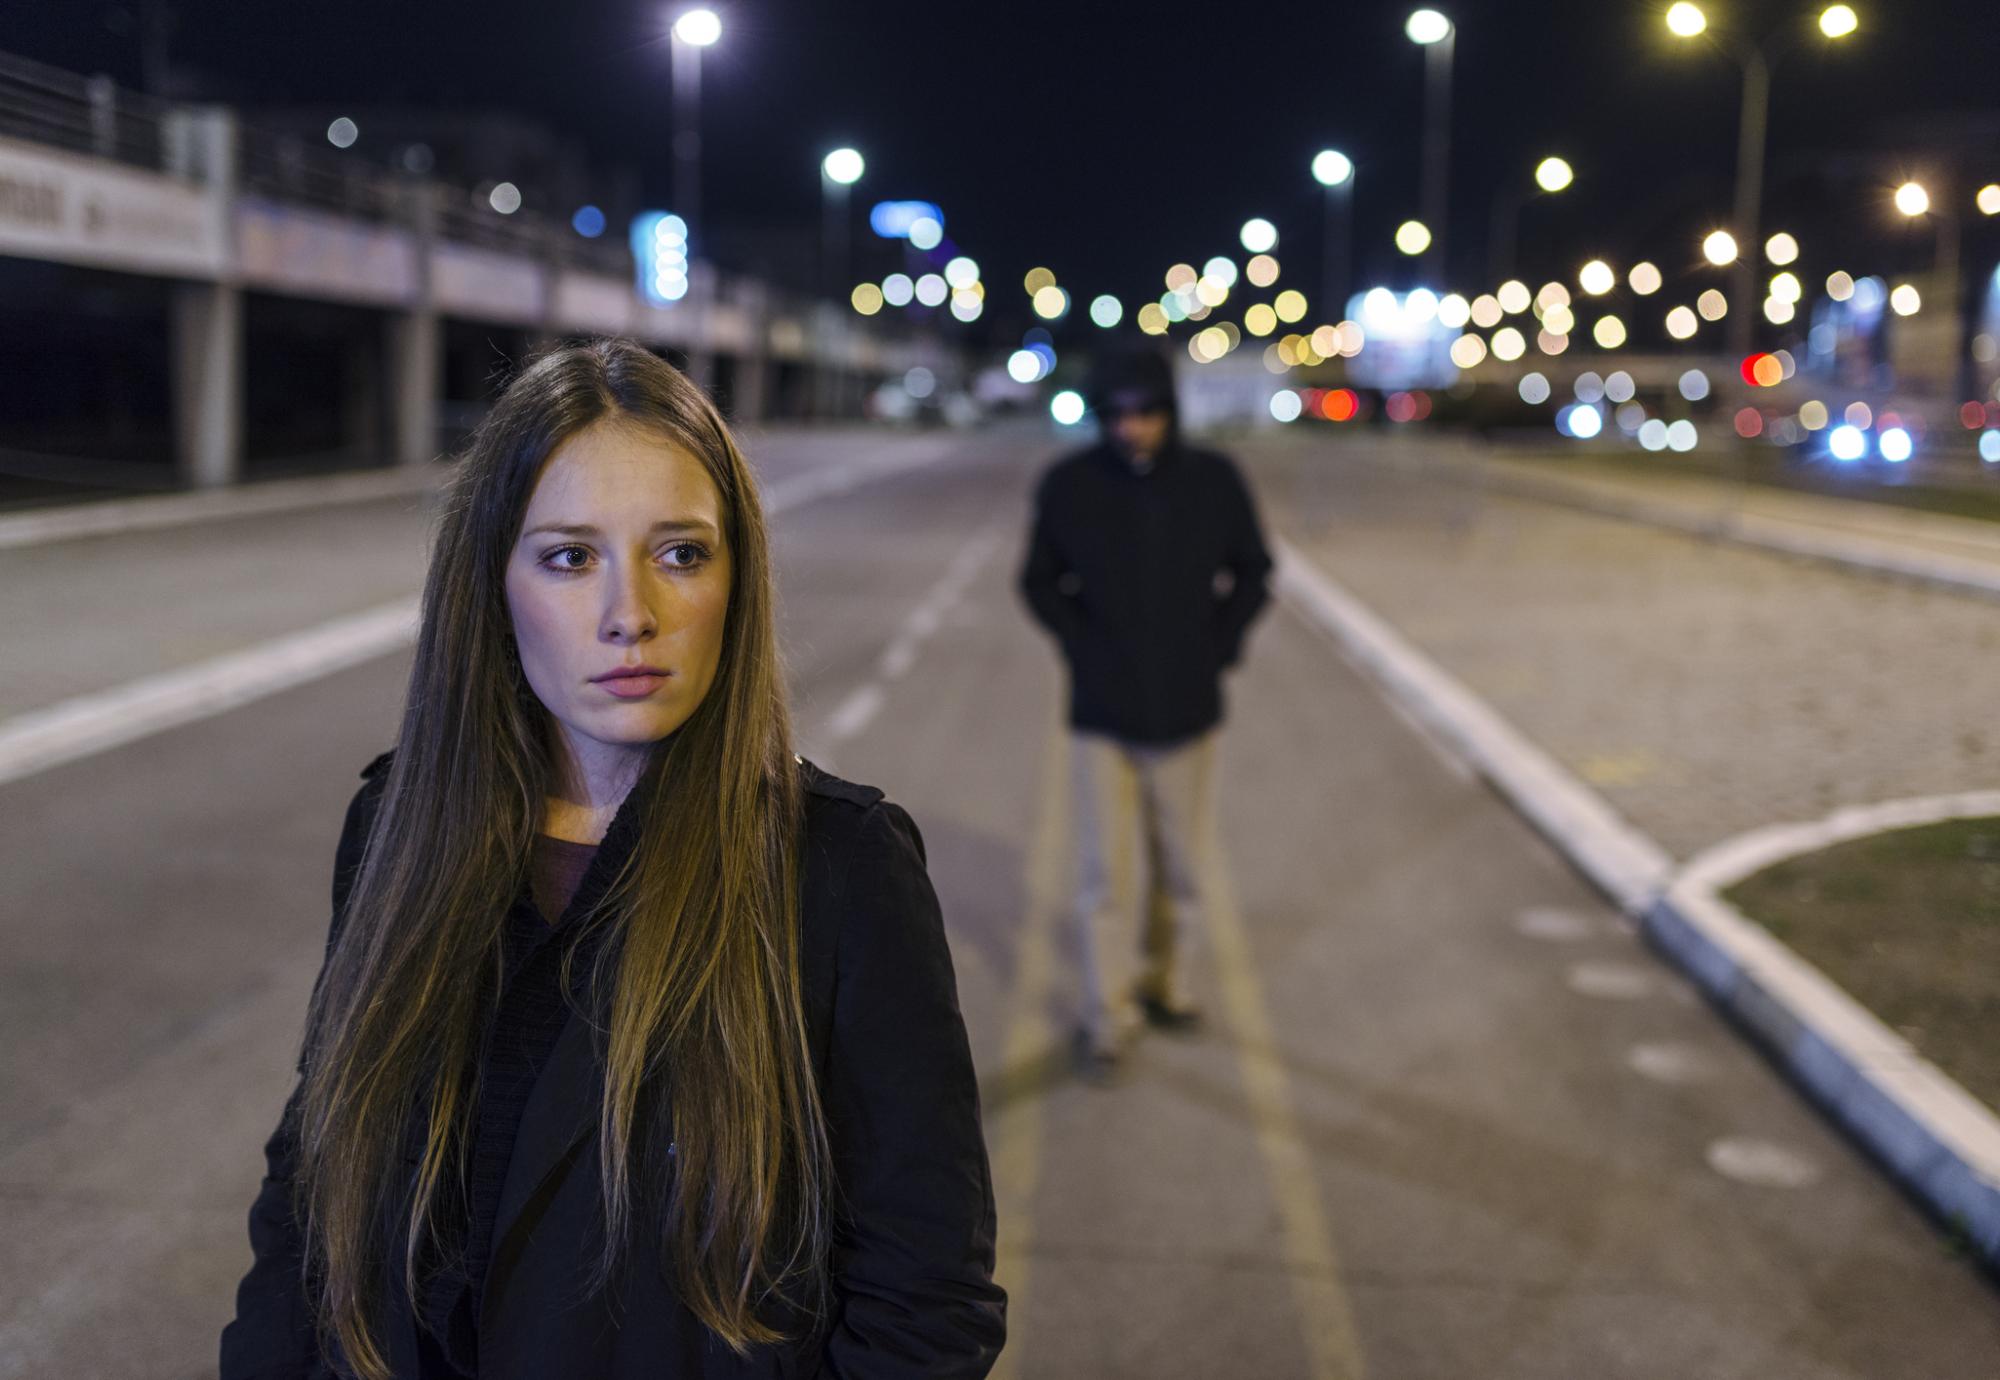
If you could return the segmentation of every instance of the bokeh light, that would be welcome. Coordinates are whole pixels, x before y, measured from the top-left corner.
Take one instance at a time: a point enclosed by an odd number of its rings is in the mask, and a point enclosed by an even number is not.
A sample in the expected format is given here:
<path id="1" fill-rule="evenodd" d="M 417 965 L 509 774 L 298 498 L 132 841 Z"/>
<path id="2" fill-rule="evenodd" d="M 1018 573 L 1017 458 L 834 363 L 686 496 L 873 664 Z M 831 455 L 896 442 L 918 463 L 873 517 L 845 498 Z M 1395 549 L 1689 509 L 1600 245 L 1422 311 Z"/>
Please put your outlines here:
<path id="1" fill-rule="evenodd" d="M 1688 401 L 1700 401 L 1708 396 L 1710 389 L 1710 383 L 1706 374 L 1700 369 L 1689 369 L 1680 376 L 1677 384 L 1680 395 Z"/>
<path id="2" fill-rule="evenodd" d="M 1289 289 L 1278 294 L 1273 304 L 1277 317 L 1287 323 L 1295 323 L 1303 319 L 1307 313 L 1308 303 L 1304 295 L 1296 290 Z"/>
<path id="3" fill-rule="evenodd" d="M 1778 232 L 1768 238 L 1765 245 L 1766 258 L 1774 265 L 1783 266 L 1793 263 L 1799 256 L 1799 247 L 1795 238 L 1788 233 Z"/>
<path id="4" fill-rule="evenodd" d="M 1628 275 L 1628 282 L 1635 295 L 1648 296 L 1658 291 L 1664 283 L 1660 270 L 1651 261 L 1643 261 L 1634 265 Z"/>
<path id="5" fill-rule="evenodd" d="M 1533 300 L 1530 291 L 1524 283 L 1517 280 L 1509 280 L 1501 285 L 1497 292 L 1497 300 L 1504 313 L 1512 315 L 1523 313 L 1529 309 Z"/>
<path id="6" fill-rule="evenodd" d="M 1395 245 L 1404 255 L 1415 256 L 1424 253 L 1432 241 L 1431 231 L 1421 222 L 1416 220 L 1407 220 L 1399 225 L 1395 233 Z"/>
<path id="7" fill-rule="evenodd" d="M 1274 419 L 1282 423 L 1289 423 L 1297 420 L 1302 413 L 1303 405 L 1297 392 L 1290 389 L 1282 389 L 1272 395 L 1268 405 L 1270 414 Z"/>
<path id="8" fill-rule="evenodd" d="M 1889 294 L 1889 303 L 1892 309 L 1897 315 L 1907 317 L 1915 314 L 1921 309 L 1921 296 L 1918 289 L 1912 284 L 1905 283 L 1895 287 Z"/>
<path id="9" fill-rule="evenodd" d="M 706 8 L 695 8 L 682 13 L 672 27 L 672 35 L 681 42 L 697 47 L 707 47 L 717 42 L 721 35 L 721 20 L 714 11 Z"/>
<path id="10" fill-rule="evenodd" d="M 1523 375 L 1517 386 L 1518 395 L 1523 401 L 1533 405 L 1539 405 L 1545 403 L 1551 395 L 1552 390 L 1548 379 L 1538 371 L 1532 371 Z"/>
<path id="11" fill-rule="evenodd" d="M 488 197 L 489 204 L 493 210 L 503 215 L 510 215 L 520 210 L 523 203 L 523 196 L 517 186 L 510 182 L 503 181 L 494 186 Z"/>
<path id="12" fill-rule="evenodd" d="M 1259 253 L 1249 260 L 1244 269 L 1244 276 L 1255 287 L 1263 288 L 1271 286 L 1280 276 L 1280 266 L 1277 260 L 1269 254 Z"/>
<path id="13" fill-rule="evenodd" d="M 1722 266 L 1734 262 L 1738 256 L 1738 249 L 1734 236 L 1723 230 L 1716 230 L 1709 233 L 1702 242 L 1702 251 L 1704 256 L 1711 264 Z"/>
<path id="14" fill-rule="evenodd" d="M 914 281 L 907 275 L 900 272 L 891 275 L 883 281 L 882 290 L 885 301 L 891 306 L 900 307 L 908 305 L 914 299 Z"/>
<path id="15" fill-rule="evenodd" d="M 1574 179 L 1573 169 L 1567 161 L 1559 157 L 1546 157 L 1538 164 L 1534 173 L 1535 182 L 1543 191 L 1551 193 L 1559 192 L 1570 186 Z"/>
<path id="16" fill-rule="evenodd" d="M 1982 186 L 1975 195 L 1975 207 L 1983 214 L 1989 216 L 2000 215 L 2000 183 Z"/>
<path id="17" fill-rule="evenodd" d="M 1830 38 L 1839 38 L 1852 35 L 1858 27 L 1858 16 L 1852 7 L 1844 3 L 1830 6 L 1819 16 L 1819 26 L 1823 34 Z"/>
<path id="18" fill-rule="evenodd" d="M 1140 307 L 1136 314 L 1135 320 L 1140 330 L 1147 335 L 1161 335 L 1167 331 L 1169 324 L 1166 314 L 1158 303 L 1148 302 Z"/>
<path id="19" fill-rule="evenodd" d="M 1055 286 L 1057 281 L 1054 273 L 1045 267 L 1036 267 L 1030 269 L 1023 278 L 1024 290 L 1031 298 L 1043 289 Z"/>
<path id="20" fill-rule="evenodd" d="M 913 248 L 926 251 L 936 248 L 943 240 L 943 227 L 935 218 L 928 216 L 919 216 L 909 224 L 907 235 L 908 241 Z"/>
<path id="21" fill-rule="evenodd" d="M 959 256 L 948 261 L 943 271 L 944 280 L 954 289 L 966 289 L 979 280 L 980 272 L 978 264 L 969 257 Z"/>
<path id="22" fill-rule="evenodd" d="M 855 311 L 864 316 L 871 316 L 880 312 L 884 304 L 884 295 L 882 289 L 872 282 L 865 282 L 856 286 L 850 296 L 850 301 Z"/>
<path id="23" fill-rule="evenodd" d="M 1511 362 L 1519 359 L 1525 354 L 1526 348 L 1525 338 L 1519 329 L 1509 326 L 1495 332 L 1490 343 L 1491 352 L 1497 358 L 1506 362 Z"/>
<path id="24" fill-rule="evenodd" d="M 1610 292 L 1617 284 L 1616 274 L 1608 264 L 1600 259 L 1594 259 L 1583 265 L 1578 275 L 1579 284 L 1588 295 L 1600 296 Z"/>
<path id="25" fill-rule="evenodd" d="M 1833 301 L 1844 302 L 1851 298 L 1855 289 L 1855 280 L 1846 272 L 1837 270 L 1828 276 L 1825 285 L 1827 294 Z"/>
<path id="26" fill-rule="evenodd" d="M 1452 28 L 1450 21 L 1438 10 L 1423 8 L 1413 12 L 1406 21 L 1406 35 L 1415 43 L 1426 46 L 1443 40 L 1451 34 Z"/>
<path id="27" fill-rule="evenodd" d="M 1244 329 L 1259 337 L 1267 336 L 1275 330 L 1278 323 L 1278 314 L 1269 304 L 1259 303 L 1250 307 L 1246 312 L 1244 318 Z"/>
<path id="28" fill-rule="evenodd" d="M 1683 304 L 1671 309 L 1665 316 L 1665 326 L 1670 336 L 1678 340 L 1690 339 L 1696 332 L 1699 324 L 1695 312 Z"/>
<path id="29" fill-rule="evenodd" d="M 1093 299 L 1090 305 L 1089 314 L 1092 322 L 1102 328 L 1109 329 L 1118 325 L 1123 315 L 1122 306 L 1116 297 L 1105 293 Z"/>
<path id="30" fill-rule="evenodd" d="M 1451 293 L 1438 300 L 1437 317 L 1439 324 L 1449 329 L 1459 329 L 1465 326 L 1471 317 L 1471 307 L 1464 297 L 1456 293 Z"/>
<path id="31" fill-rule="evenodd" d="M 337 148 L 346 149 L 352 147 L 358 138 L 358 126 L 354 120 L 343 115 L 330 122 L 326 132 L 326 139 Z"/>
<path id="32" fill-rule="evenodd" d="M 861 153 L 850 147 L 841 147 L 830 151 L 822 160 L 822 172 L 828 180 L 839 185 L 850 185 L 858 181 L 864 173 L 865 163 Z"/>
<path id="33" fill-rule="evenodd" d="M 1072 426 L 1081 422 L 1087 410 L 1085 400 L 1077 391 L 1065 389 L 1057 392 L 1050 400 L 1050 414 L 1059 425 Z"/>
<path id="34" fill-rule="evenodd" d="M 1699 35 L 1708 27 L 1705 15 L 1698 5 L 1682 0 L 1669 6 L 1664 19 L 1670 32 L 1679 37 L 1689 38 Z"/>
<path id="35" fill-rule="evenodd" d="M 1069 304 L 1068 292 L 1052 284 L 1035 291 L 1032 300 L 1032 306 L 1037 315 L 1046 320 L 1056 320 L 1066 314 Z"/>
<path id="36" fill-rule="evenodd" d="M 1353 176 L 1353 164 L 1346 155 L 1336 150 L 1326 149 L 1316 154 L 1310 167 L 1314 178 L 1324 186 L 1333 187 L 1346 183 Z"/>
<path id="37" fill-rule="evenodd" d="M 1877 448 L 1883 459 L 1891 463 L 1903 463 L 1910 459 L 1914 448 L 1910 431 L 1901 427 L 1891 427 L 1883 430 L 1878 437 Z"/>
<path id="38" fill-rule="evenodd" d="M 1503 316 L 1503 311 L 1498 298 L 1491 294 L 1482 294 L 1473 300 L 1470 306 L 1470 319 L 1473 324 L 1483 329 L 1490 329 L 1499 323 Z"/>
<path id="39" fill-rule="evenodd" d="M 1483 361 L 1487 353 L 1486 342 L 1477 334 L 1462 334 L 1453 342 L 1448 353 L 1452 361 L 1459 369 L 1472 369 Z"/>
<path id="40" fill-rule="evenodd" d="M 921 276 L 914 285 L 916 299 L 922 306 L 935 307 L 943 304 L 950 293 L 949 286 L 943 276 L 935 273 L 929 273 Z"/>
<path id="41" fill-rule="evenodd" d="M 1684 453 L 1693 451 L 1698 443 L 1698 433 L 1694 423 L 1690 420 L 1683 418 L 1673 422 L 1667 427 L 1666 440 L 1668 447 L 1675 452 Z"/>
<path id="42" fill-rule="evenodd" d="M 1619 348 L 1624 345 L 1627 339 L 1627 331 L 1621 319 L 1615 315 L 1607 315 L 1597 319 L 1592 328 L 1592 338 L 1601 349 L 1611 350 Z"/>
<path id="43" fill-rule="evenodd" d="M 1904 215 L 1913 217 L 1927 213 L 1930 206 L 1930 198 L 1927 189 L 1917 182 L 1909 181 L 1898 186 L 1893 195 L 1893 201 L 1897 210 Z"/>
<path id="44" fill-rule="evenodd" d="M 1838 460 L 1851 462 L 1859 459 L 1866 453 L 1867 441 L 1862 428 L 1845 423 L 1832 429 L 1828 437 L 1828 451 Z"/>
<path id="45" fill-rule="evenodd" d="M 1239 239 L 1244 249 L 1254 254 L 1263 254 L 1274 248 L 1278 238 L 1276 227 L 1269 220 L 1260 217 L 1247 220 L 1240 229 Z"/>
<path id="46" fill-rule="evenodd" d="M 1728 307 L 1727 300 L 1721 291 L 1712 288 L 1703 292 L 1697 299 L 1696 309 L 1703 320 L 1714 322 L 1721 319 L 1727 314 Z"/>

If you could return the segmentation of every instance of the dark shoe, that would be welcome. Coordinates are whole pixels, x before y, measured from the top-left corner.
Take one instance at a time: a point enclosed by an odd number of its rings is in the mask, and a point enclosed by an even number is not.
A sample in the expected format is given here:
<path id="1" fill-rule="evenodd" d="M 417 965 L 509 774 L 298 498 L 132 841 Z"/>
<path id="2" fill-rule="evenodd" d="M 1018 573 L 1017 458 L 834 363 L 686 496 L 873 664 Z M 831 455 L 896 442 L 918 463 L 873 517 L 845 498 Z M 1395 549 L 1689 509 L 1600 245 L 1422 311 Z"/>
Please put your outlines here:
<path id="1" fill-rule="evenodd" d="M 1122 1059 L 1118 1049 L 1098 1044 L 1086 1030 L 1078 1029 L 1073 1038 L 1072 1054 L 1076 1071 L 1083 1080 L 1097 1087 L 1109 1087 L 1117 1082 L 1122 1068 Z"/>
<path id="2" fill-rule="evenodd" d="M 1191 1034 L 1199 1030 L 1204 1022 L 1199 1008 L 1171 1006 L 1156 997 L 1141 994 L 1138 1001 L 1145 1022 L 1153 1028 L 1176 1034 Z"/>

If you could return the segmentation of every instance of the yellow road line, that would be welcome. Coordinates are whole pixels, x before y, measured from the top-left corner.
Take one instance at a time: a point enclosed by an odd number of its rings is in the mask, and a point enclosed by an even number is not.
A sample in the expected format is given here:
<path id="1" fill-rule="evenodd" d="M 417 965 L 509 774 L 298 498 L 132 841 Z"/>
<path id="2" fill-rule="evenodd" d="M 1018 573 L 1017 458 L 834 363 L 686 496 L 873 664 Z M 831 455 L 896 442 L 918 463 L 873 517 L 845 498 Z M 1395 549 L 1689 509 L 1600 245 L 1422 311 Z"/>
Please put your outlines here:
<path id="1" fill-rule="evenodd" d="M 1048 1014 L 1055 969 L 1055 928 L 1065 902 L 1065 842 L 1068 832 L 1067 735 L 1059 721 L 1052 722 L 1044 752 L 1037 824 L 1025 867 L 1025 912 L 1016 958 L 1016 970 L 1002 1055 L 1002 1079 L 1020 1079 L 1056 1045 Z M 1009 1294 L 1009 1343 L 991 1373 L 992 1380 L 1012 1380 L 1019 1370 L 1034 1198 L 1039 1178 L 1042 1143 L 1043 1094 L 1034 1090 L 1005 1100 L 993 1129 L 993 1167 L 998 1218 L 997 1280 Z"/>
<path id="2" fill-rule="evenodd" d="M 1230 1024 L 1259 1147 L 1280 1214 L 1286 1265 L 1307 1346 L 1313 1380 L 1364 1380 L 1365 1366 L 1309 1152 L 1299 1129 L 1289 1078 L 1280 1059 L 1276 1035 L 1257 975 L 1254 957 L 1219 848 L 1208 870 L 1210 883 L 1205 910 L 1225 1012 Z"/>

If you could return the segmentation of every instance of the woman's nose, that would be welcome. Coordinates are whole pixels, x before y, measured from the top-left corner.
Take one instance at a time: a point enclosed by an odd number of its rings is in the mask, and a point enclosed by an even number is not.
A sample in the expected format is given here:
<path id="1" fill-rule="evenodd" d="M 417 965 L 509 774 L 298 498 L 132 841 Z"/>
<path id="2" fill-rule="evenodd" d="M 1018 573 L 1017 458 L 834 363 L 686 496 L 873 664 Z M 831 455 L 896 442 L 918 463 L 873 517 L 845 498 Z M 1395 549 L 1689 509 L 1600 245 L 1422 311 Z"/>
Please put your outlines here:
<path id="1" fill-rule="evenodd" d="M 647 597 L 643 576 L 632 572 L 620 572 L 611 580 L 599 634 L 607 641 L 622 644 L 650 640 L 658 631 L 658 618 Z"/>

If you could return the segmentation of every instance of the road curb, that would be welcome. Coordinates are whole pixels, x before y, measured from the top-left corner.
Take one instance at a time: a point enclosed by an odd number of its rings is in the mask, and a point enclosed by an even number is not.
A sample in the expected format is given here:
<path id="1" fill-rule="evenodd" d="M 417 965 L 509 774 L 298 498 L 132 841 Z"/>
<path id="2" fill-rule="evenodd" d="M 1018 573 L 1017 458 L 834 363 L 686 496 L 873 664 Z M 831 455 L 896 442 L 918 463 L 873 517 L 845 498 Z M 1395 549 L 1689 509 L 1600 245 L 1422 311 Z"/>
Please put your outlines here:
<path id="1" fill-rule="evenodd" d="M 1827 1115 L 1932 1212 L 1960 1232 L 1990 1267 L 2000 1268 L 2000 1119 L 1812 966 L 1720 897 L 1734 870 L 1774 861 L 1773 848 L 1818 845 L 1843 828 L 1858 829 L 1875 818 L 1895 825 L 1937 817 L 1938 802 L 1897 802 L 1869 811 L 1849 811 L 1818 826 L 1789 826 L 1732 841 L 1679 869 L 1667 852 L 1288 543 L 1276 539 L 1278 592 L 1301 614 L 1335 638 L 1393 699 L 1450 745 L 1631 918 L 1654 948 L 1684 971 Z M 1971 810 L 2000 799 L 1983 794 L 1951 798 Z"/>

